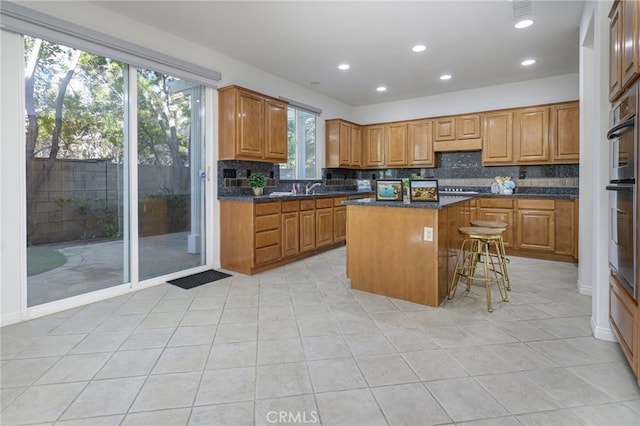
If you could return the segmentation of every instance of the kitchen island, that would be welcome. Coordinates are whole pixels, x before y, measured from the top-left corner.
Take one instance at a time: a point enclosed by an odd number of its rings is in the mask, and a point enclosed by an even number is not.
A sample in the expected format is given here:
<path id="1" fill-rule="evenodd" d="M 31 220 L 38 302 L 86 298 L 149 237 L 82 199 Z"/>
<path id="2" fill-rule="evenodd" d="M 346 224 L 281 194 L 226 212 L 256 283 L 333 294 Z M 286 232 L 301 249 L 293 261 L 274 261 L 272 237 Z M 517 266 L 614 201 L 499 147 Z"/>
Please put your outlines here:
<path id="1" fill-rule="evenodd" d="M 404 204 L 400 202 L 356 201 L 343 201 L 347 208 L 347 274 L 351 281 L 351 288 L 435 307 L 439 306 L 447 296 L 447 289 L 455 267 L 456 256 L 461 242 L 457 229 L 468 224 L 470 219 L 470 196 L 442 196 L 439 202 L 415 202 Z"/>

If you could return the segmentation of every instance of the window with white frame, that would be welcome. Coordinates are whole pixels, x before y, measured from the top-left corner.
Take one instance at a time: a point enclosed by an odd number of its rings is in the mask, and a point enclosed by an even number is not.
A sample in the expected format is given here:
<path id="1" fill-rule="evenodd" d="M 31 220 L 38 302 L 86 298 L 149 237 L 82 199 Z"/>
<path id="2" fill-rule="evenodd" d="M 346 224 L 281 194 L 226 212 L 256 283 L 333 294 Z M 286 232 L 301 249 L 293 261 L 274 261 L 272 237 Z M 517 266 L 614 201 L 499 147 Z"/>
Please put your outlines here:
<path id="1" fill-rule="evenodd" d="M 318 115 L 313 112 L 293 106 L 288 106 L 288 113 L 287 134 L 288 138 L 288 151 L 287 162 L 280 165 L 280 179 L 286 180 L 319 179 L 319 173 L 317 161 L 318 157 L 317 152 L 316 127 Z"/>

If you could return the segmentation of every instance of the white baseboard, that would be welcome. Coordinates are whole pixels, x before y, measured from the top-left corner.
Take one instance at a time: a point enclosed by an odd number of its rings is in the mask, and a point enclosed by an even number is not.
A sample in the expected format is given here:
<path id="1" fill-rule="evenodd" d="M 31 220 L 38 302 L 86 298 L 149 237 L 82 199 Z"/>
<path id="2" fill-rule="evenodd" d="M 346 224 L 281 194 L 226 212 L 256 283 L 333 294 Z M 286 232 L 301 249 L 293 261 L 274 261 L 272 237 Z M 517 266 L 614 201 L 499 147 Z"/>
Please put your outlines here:
<path id="1" fill-rule="evenodd" d="M 1 315 L 0 318 L 0 327 L 2 327 L 18 323 L 22 320 L 21 314 L 20 312 L 16 312 L 14 313 Z"/>
<path id="2" fill-rule="evenodd" d="M 584 287 L 579 279 L 577 282 L 577 287 L 579 294 L 585 295 L 592 296 L 593 292 L 592 294 L 593 289 L 591 285 L 584 285 Z"/>
<path id="3" fill-rule="evenodd" d="M 596 339 L 613 342 L 619 342 L 611 327 L 599 327 L 595 325 L 593 318 L 591 318 L 591 327 L 593 334 Z"/>

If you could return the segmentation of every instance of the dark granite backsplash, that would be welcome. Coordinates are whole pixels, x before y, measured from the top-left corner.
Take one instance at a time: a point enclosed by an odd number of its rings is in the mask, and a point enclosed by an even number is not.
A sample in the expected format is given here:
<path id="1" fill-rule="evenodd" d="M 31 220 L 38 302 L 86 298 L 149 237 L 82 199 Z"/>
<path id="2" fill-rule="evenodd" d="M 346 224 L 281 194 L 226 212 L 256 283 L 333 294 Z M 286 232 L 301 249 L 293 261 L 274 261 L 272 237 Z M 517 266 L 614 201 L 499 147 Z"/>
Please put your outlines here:
<path id="1" fill-rule="evenodd" d="M 579 165 L 539 165 L 517 166 L 496 166 L 486 167 L 482 166 L 482 156 L 481 151 L 472 151 L 470 152 L 444 152 L 436 154 L 437 162 L 437 168 L 431 169 L 426 169 L 433 172 L 429 177 L 442 178 L 492 178 L 496 176 L 510 176 L 515 179 L 536 178 L 575 178 L 579 177 Z"/>
<path id="2" fill-rule="evenodd" d="M 436 153 L 437 167 L 433 168 L 366 170 L 342 169 L 322 169 L 322 175 L 321 186 L 315 189 L 319 192 L 355 190 L 355 179 L 365 179 L 374 180 L 382 177 L 407 178 L 413 175 L 439 179 L 441 187 L 453 186 L 464 187 L 470 190 L 486 190 L 495 176 L 510 176 L 518 185 L 516 191 L 522 193 L 543 193 L 578 192 L 579 165 L 537 165 L 515 166 L 496 166 L 486 167 L 482 166 L 482 156 L 480 151 L 469 152 L 448 152 Z M 299 183 L 304 191 L 304 185 L 310 181 L 303 180 L 292 180 L 280 181 L 279 165 L 270 163 L 246 161 L 218 161 L 218 195 L 251 195 L 251 189 L 247 186 L 246 179 L 249 172 L 260 171 L 268 177 L 265 193 L 280 191 L 291 191 L 293 183 Z"/>

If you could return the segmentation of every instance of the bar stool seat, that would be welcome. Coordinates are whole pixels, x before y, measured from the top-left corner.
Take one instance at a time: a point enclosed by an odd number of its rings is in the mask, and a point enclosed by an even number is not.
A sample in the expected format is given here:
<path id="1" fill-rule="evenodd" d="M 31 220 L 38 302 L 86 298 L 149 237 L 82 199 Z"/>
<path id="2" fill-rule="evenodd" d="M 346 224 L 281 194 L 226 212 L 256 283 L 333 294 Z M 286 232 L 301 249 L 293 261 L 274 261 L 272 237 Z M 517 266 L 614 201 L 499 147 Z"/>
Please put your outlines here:
<path id="1" fill-rule="evenodd" d="M 499 229 L 503 231 L 506 231 L 508 227 L 508 223 L 500 221 L 475 220 L 470 222 L 472 226 L 483 227 L 495 229 Z M 509 260 L 506 256 L 506 251 L 504 245 L 504 241 L 502 236 L 499 241 L 499 249 L 505 262 L 505 267 L 504 276 L 506 289 L 509 291 L 511 290 L 511 284 L 506 266 Z"/>
<path id="2" fill-rule="evenodd" d="M 498 244 L 504 230 L 494 228 L 471 226 L 473 227 L 462 227 L 458 229 L 459 234 L 464 238 L 456 261 L 456 265 L 448 295 L 449 300 L 454 297 L 459 283 L 463 276 L 467 281 L 467 291 L 470 291 L 472 279 L 484 281 L 487 301 L 487 308 L 489 312 L 493 312 L 491 293 L 491 286 L 494 281 L 497 285 L 502 301 L 508 301 L 505 279 L 506 266 Z M 476 276 L 476 267 L 482 254 L 483 276 Z"/>

